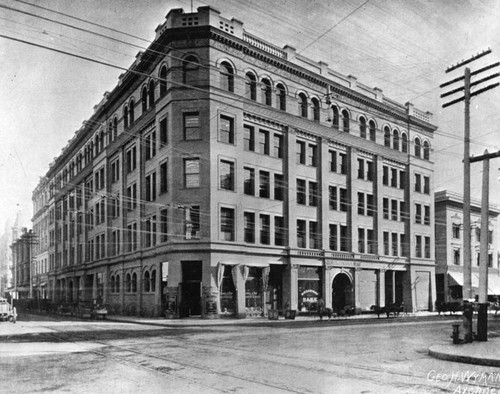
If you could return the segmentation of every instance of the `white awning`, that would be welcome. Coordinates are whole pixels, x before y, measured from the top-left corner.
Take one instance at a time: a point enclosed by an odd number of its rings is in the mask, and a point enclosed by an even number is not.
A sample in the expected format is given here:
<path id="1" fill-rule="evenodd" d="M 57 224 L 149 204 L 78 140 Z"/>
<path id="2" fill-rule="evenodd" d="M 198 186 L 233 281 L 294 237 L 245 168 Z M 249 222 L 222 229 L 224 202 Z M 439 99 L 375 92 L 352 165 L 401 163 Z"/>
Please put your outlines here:
<path id="1" fill-rule="evenodd" d="M 500 295 L 500 276 L 492 274 L 488 275 L 488 295 Z M 449 285 L 453 286 L 454 285 L 463 286 L 463 272 L 456 272 L 448 271 L 449 279 Z M 472 273 L 471 280 L 472 288 L 479 288 L 479 277 L 477 273 Z"/>

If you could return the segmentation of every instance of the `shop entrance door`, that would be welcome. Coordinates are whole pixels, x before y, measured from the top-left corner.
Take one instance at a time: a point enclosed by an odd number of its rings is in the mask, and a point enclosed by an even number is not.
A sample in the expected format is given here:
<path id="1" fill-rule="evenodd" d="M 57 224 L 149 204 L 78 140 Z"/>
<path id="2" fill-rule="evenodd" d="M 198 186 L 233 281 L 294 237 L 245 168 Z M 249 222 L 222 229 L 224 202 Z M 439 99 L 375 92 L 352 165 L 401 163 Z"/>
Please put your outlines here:
<path id="1" fill-rule="evenodd" d="M 348 275 L 341 273 L 336 275 L 333 281 L 332 286 L 332 305 L 335 311 L 339 311 L 343 309 L 348 305 L 354 305 L 352 283 Z"/>
<path id="2" fill-rule="evenodd" d="M 181 296 L 182 294 L 181 308 L 180 312 L 182 317 L 194 316 L 201 315 L 201 298 L 202 276 L 202 261 L 181 261 L 182 271 L 182 277 Z"/>

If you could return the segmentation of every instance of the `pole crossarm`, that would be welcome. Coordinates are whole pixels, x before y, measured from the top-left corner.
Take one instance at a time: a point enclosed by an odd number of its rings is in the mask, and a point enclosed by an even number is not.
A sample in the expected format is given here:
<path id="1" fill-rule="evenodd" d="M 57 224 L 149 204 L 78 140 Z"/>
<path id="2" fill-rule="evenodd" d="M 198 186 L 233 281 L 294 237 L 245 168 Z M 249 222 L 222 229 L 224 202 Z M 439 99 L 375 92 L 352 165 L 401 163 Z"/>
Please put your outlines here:
<path id="1" fill-rule="evenodd" d="M 479 156 L 471 156 L 469 160 L 470 163 L 477 162 L 489 159 L 500 157 L 500 151 L 496 151 L 498 152 L 487 153 Z"/>
<path id="2" fill-rule="evenodd" d="M 491 49 L 489 47 L 488 49 L 472 57 L 446 69 L 446 73 L 450 72 L 462 66 L 480 58 L 490 53 L 491 53 Z"/>
<path id="3" fill-rule="evenodd" d="M 479 80 L 471 83 L 470 86 L 471 87 L 475 86 L 483 82 L 487 81 L 496 77 L 500 76 L 500 73 L 497 73 L 490 75 Z M 460 87 L 458 88 L 457 88 L 448 92 L 446 92 L 440 95 L 441 98 L 446 97 L 453 94 L 464 90 L 466 88 L 464 87 Z"/>
<path id="4" fill-rule="evenodd" d="M 472 97 L 480 94 L 486 91 L 494 88 L 499 86 L 500 84 L 500 83 L 496 83 L 487 86 L 474 92 L 470 93 L 470 97 Z M 465 95 L 461 97 L 446 103 L 442 105 L 442 108 L 445 108 L 461 101 L 465 101 Z M 457 91 L 465 89 L 461 88 Z M 469 85 L 472 86 L 472 85 L 473 84 Z M 443 97 L 443 96 L 444 95 L 440 96 Z"/>

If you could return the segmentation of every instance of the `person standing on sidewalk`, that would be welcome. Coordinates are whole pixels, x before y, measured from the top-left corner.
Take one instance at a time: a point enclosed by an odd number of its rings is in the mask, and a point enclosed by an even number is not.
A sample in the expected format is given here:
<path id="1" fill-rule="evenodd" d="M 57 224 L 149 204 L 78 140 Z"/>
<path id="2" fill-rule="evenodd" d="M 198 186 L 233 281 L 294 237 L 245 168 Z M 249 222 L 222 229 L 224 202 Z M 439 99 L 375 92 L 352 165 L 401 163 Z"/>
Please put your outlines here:
<path id="1" fill-rule="evenodd" d="M 324 311 L 325 307 L 325 303 L 321 296 L 319 297 L 317 301 L 317 309 L 320 320 L 324 319 L 323 318 Z"/>

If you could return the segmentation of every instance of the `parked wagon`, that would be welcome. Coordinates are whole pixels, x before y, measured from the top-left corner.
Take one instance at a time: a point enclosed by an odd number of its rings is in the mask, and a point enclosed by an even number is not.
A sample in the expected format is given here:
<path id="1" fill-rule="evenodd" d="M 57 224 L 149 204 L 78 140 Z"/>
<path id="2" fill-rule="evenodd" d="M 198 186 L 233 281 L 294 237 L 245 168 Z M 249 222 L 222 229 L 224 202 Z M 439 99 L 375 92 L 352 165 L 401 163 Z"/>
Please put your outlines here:
<path id="1" fill-rule="evenodd" d="M 17 317 L 16 308 L 11 305 L 6 299 L 2 298 L 0 298 L 0 321 L 5 321 L 7 320 L 13 323 L 15 323 L 17 319 Z"/>

